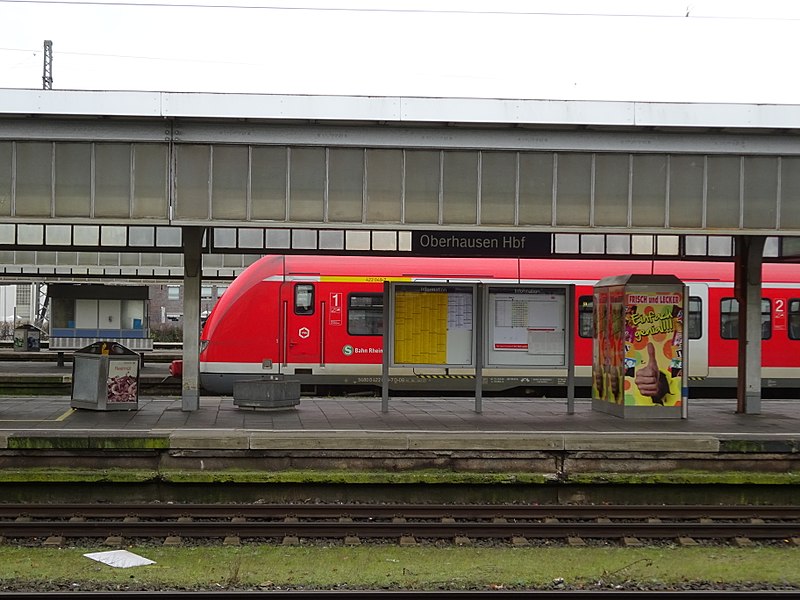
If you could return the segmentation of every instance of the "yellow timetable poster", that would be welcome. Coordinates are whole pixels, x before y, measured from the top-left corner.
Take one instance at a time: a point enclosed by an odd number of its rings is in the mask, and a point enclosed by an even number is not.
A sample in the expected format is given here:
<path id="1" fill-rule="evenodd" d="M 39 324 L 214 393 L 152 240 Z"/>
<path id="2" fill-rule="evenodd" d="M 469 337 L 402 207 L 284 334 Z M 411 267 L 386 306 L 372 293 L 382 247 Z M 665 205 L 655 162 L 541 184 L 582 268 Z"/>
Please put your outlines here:
<path id="1" fill-rule="evenodd" d="M 394 333 L 394 363 L 399 364 L 446 365 L 452 364 L 467 365 L 471 363 L 472 351 L 473 309 L 472 290 L 458 289 L 451 286 L 398 286 L 395 296 Z"/>

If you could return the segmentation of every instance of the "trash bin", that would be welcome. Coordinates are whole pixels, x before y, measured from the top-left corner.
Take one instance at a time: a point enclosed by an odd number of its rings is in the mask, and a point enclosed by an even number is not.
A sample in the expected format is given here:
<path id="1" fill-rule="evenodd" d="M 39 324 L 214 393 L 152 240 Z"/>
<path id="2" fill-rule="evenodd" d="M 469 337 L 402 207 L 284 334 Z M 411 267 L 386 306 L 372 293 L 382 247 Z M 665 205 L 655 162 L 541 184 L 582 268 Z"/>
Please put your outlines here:
<path id="1" fill-rule="evenodd" d="M 42 330 L 35 326 L 30 324 L 24 324 L 14 328 L 14 337 L 13 346 L 15 351 L 39 352 L 40 346 Z"/>
<path id="2" fill-rule="evenodd" d="M 116 410 L 131 410 L 138 409 L 138 392 L 140 355 L 116 342 L 108 341 L 99 341 L 74 352 L 73 364 L 71 407 L 103 411 Z"/>

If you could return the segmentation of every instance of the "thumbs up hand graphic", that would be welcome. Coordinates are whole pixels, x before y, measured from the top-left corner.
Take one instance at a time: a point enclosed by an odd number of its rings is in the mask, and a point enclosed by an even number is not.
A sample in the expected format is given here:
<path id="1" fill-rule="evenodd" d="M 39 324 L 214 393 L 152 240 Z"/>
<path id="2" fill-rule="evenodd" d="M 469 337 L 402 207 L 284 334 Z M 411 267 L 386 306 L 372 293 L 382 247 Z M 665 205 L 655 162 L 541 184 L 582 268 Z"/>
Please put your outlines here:
<path id="1" fill-rule="evenodd" d="M 647 346 L 648 359 L 646 364 L 637 371 L 634 380 L 642 395 L 652 397 L 656 397 L 664 394 L 660 389 L 660 379 L 661 375 L 659 371 L 656 356 L 655 349 L 651 341 Z"/>

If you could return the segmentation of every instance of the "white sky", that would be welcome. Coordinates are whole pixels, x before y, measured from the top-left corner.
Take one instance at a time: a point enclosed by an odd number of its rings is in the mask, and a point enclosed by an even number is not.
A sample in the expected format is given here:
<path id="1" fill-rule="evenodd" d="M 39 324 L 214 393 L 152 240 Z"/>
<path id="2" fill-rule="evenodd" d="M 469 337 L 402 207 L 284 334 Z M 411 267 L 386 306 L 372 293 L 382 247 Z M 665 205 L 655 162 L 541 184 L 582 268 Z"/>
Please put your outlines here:
<path id="1" fill-rule="evenodd" d="M 328 94 L 706 102 L 800 103 L 800 86 L 795 77 L 800 35 L 800 2 L 789 0 L 275 0 L 102 0 L 0 0 L 0 88 L 42 88 L 43 40 L 53 40 L 53 89 L 192 91 L 293 94 Z"/>

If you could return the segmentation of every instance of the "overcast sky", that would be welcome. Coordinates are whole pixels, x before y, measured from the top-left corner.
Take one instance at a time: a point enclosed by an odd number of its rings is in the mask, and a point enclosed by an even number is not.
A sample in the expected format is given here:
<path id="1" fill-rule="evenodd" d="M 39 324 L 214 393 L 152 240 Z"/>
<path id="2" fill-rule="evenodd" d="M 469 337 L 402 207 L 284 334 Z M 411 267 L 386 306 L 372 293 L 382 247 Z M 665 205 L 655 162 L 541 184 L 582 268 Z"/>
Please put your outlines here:
<path id="1" fill-rule="evenodd" d="M 43 40 L 53 40 L 53 89 L 188 91 L 399 96 L 775 103 L 800 103 L 796 69 L 800 31 L 800 3 L 795 0 L 480 0 L 191 0 L 76 1 L 72 0 L 0 0 L 0 88 L 42 88 Z"/>

